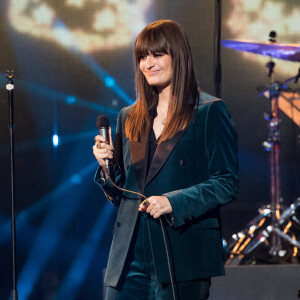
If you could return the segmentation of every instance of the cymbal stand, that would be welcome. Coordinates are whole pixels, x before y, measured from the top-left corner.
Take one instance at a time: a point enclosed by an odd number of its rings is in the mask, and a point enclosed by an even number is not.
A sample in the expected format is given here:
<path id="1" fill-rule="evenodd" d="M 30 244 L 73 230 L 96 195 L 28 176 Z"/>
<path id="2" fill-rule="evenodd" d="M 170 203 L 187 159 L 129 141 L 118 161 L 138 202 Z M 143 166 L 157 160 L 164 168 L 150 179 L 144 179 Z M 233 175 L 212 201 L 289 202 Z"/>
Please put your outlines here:
<path id="1" fill-rule="evenodd" d="M 281 200 L 280 181 L 280 174 L 279 157 L 281 145 L 280 129 L 280 125 L 281 121 L 279 118 L 279 114 L 278 99 L 280 95 L 282 90 L 284 89 L 284 85 L 273 81 L 273 70 L 276 64 L 272 61 L 266 64 L 269 71 L 269 76 L 271 79 L 271 85 L 269 98 L 270 108 L 270 113 L 265 114 L 265 119 L 267 120 L 269 132 L 267 141 L 264 142 L 263 145 L 266 151 L 270 152 L 269 165 L 270 163 L 270 171 L 271 205 L 270 204 L 271 212 L 271 242 L 269 254 L 275 257 L 281 249 L 281 241 L 280 236 L 276 233 L 279 229 L 278 219 L 280 218 L 280 204 Z"/>
<path id="2" fill-rule="evenodd" d="M 14 71 L 7 71 L 6 76 L 8 80 L 6 86 L 8 92 L 9 112 L 9 120 L 10 142 L 10 156 L 11 178 L 11 226 L 12 248 L 12 263 L 13 287 L 11 291 L 11 300 L 18 300 L 17 282 L 17 278 L 16 255 L 16 222 L 15 214 L 16 216 L 15 201 L 15 193 L 14 160 L 14 120 L 13 101 L 14 81 L 13 83 L 14 75 Z"/>

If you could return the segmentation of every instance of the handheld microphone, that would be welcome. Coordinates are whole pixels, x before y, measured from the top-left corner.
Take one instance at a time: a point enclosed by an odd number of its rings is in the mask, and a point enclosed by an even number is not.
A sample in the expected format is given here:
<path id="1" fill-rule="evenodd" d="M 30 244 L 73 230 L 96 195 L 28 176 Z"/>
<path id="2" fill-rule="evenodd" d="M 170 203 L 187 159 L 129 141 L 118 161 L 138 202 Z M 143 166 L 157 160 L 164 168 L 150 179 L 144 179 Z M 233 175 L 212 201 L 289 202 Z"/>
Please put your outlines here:
<path id="1" fill-rule="evenodd" d="M 106 140 L 108 144 L 110 144 L 109 131 L 110 123 L 108 118 L 106 115 L 102 115 L 97 117 L 97 128 L 99 129 L 100 135 L 104 137 Z M 110 160 L 107 158 L 103 160 L 105 160 L 106 168 L 105 172 L 107 172 L 107 174 L 109 177 L 111 173 L 110 170 Z"/>

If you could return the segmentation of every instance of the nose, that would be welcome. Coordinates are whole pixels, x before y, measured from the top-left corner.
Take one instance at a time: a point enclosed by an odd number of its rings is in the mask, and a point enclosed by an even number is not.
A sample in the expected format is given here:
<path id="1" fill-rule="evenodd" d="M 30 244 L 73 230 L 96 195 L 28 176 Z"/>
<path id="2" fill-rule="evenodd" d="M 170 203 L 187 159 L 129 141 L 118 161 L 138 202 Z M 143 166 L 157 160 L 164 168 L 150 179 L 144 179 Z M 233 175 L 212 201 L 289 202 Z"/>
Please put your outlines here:
<path id="1" fill-rule="evenodd" d="M 147 69 L 151 69 L 154 65 L 153 55 L 152 57 L 152 55 L 148 55 L 145 60 L 145 66 Z"/>

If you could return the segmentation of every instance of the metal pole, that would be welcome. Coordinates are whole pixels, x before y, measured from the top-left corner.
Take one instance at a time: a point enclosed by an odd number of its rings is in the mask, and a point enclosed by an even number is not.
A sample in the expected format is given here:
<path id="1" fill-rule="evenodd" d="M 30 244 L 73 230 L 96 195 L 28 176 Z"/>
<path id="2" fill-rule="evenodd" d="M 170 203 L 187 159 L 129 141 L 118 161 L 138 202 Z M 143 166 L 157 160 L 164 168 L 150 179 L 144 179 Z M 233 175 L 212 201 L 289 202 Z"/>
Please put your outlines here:
<path id="1" fill-rule="evenodd" d="M 17 286 L 16 271 L 16 237 L 15 214 L 16 216 L 15 209 L 15 189 L 14 166 L 14 129 L 13 98 L 14 84 L 13 80 L 14 76 L 14 71 L 7 71 L 6 76 L 8 80 L 6 86 L 8 92 L 9 110 L 9 120 L 10 142 L 10 159 L 11 181 L 11 227 L 12 249 L 12 265 L 13 287 L 11 293 L 11 300 L 18 300 Z"/>
<path id="2" fill-rule="evenodd" d="M 280 96 L 281 88 L 280 84 L 276 83 L 272 83 L 272 87 L 270 91 L 271 113 L 271 117 L 269 121 L 269 138 L 272 144 L 270 156 L 271 189 L 271 224 L 274 229 L 279 227 L 278 220 L 280 217 L 280 202 L 281 198 L 280 183 L 280 167 L 279 163 L 280 145 L 280 123 L 279 116 L 278 97 Z M 278 256 L 278 253 L 281 247 L 281 243 L 280 236 L 278 235 L 276 230 L 272 230 L 271 235 L 271 242 L 270 249 L 269 253 L 274 257 Z"/>
<path id="3" fill-rule="evenodd" d="M 214 78 L 215 84 L 215 95 L 219 98 L 221 98 L 221 89 L 222 75 L 221 54 L 221 39 L 222 31 L 221 33 L 222 25 L 222 5 L 221 0 L 217 0 L 216 5 L 215 21 L 217 33 L 217 41 L 214 43 L 217 43 L 216 63 L 215 76 L 215 80 Z"/>

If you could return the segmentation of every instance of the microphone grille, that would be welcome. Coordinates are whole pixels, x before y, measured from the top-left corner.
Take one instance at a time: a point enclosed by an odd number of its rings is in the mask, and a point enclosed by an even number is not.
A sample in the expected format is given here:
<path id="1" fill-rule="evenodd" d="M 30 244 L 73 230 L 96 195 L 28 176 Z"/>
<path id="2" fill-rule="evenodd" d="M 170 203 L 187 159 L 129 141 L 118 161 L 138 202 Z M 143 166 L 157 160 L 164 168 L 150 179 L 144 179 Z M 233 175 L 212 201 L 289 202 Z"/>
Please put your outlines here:
<path id="1" fill-rule="evenodd" d="M 110 125 L 110 123 L 108 117 L 105 115 L 100 115 L 102 116 L 98 116 L 97 121 L 97 128 L 99 129 L 103 127 L 109 127 Z"/>

